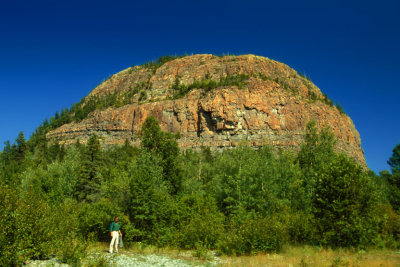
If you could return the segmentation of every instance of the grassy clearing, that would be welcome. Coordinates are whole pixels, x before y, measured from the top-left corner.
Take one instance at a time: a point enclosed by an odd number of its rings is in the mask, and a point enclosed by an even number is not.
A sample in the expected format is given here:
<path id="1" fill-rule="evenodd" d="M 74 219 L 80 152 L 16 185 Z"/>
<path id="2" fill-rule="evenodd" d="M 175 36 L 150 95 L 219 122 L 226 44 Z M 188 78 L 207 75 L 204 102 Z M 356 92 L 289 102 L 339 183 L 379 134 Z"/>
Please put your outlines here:
<path id="1" fill-rule="evenodd" d="M 166 247 L 161 248 L 154 246 L 150 245 L 146 245 L 142 243 L 138 242 L 133 244 L 124 244 L 124 248 L 120 248 L 118 255 L 125 255 L 131 257 L 144 256 L 153 255 L 164 256 L 172 259 L 183 260 L 190 263 L 194 265 L 208 265 L 209 262 L 215 262 L 212 252 L 206 252 L 200 253 L 197 251 L 185 250 L 181 250 L 176 248 Z M 103 255 L 107 256 L 112 254 L 108 254 L 109 247 L 109 243 L 101 242 L 96 242 L 90 244 L 87 251 L 89 255 L 96 255 L 96 259 L 101 259 Z M 116 254 L 111 255 L 116 257 Z"/>
<path id="2" fill-rule="evenodd" d="M 225 256 L 221 257 L 224 263 L 220 266 L 274 266 L 278 267 L 282 266 L 299 266 L 303 267 L 308 266 L 330 266 L 328 267 L 351 266 L 369 267 L 376 266 L 400 266 L 400 254 L 398 251 L 388 250 L 381 250 L 359 251 L 339 249 L 340 250 L 335 250 L 304 246 L 305 247 L 292 247 L 286 248 L 281 254 L 259 254 L 252 256 L 229 257 Z"/>
<path id="3" fill-rule="evenodd" d="M 231 266 L 264 266 L 289 267 L 287 266 L 298 267 L 314 266 L 323 267 L 337 267 L 352 266 L 367 267 L 378 266 L 387 267 L 400 267 L 400 252 L 393 250 L 378 250 L 360 251 L 348 249 L 339 249 L 335 250 L 316 247 L 305 246 L 299 247 L 286 247 L 281 254 L 270 254 L 262 253 L 250 256 L 220 256 L 218 261 L 212 256 L 213 252 L 207 252 L 208 257 L 198 257 L 197 251 L 181 250 L 174 248 L 160 248 L 153 246 L 147 246 L 140 243 L 135 244 L 122 248 L 119 253 L 129 256 L 154 254 L 168 257 L 172 259 L 181 259 L 196 265 L 207 265 L 212 262 L 218 266 L 224 267 Z M 89 253 L 98 252 L 107 253 L 109 243 L 92 243 L 88 249 Z"/>

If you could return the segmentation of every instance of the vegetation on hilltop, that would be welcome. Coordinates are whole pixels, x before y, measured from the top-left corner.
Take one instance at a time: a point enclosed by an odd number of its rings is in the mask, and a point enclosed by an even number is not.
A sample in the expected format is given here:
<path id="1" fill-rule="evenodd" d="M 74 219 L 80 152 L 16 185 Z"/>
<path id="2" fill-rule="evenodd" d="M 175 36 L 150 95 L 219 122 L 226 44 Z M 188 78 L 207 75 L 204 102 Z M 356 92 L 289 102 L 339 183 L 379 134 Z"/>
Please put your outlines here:
<path id="1" fill-rule="evenodd" d="M 203 89 L 206 93 L 216 88 L 227 86 L 236 86 L 240 89 L 244 89 L 243 88 L 250 76 L 245 74 L 231 75 L 223 76 L 219 78 L 219 80 L 212 79 L 208 73 L 204 78 L 195 81 L 187 85 L 182 84 L 180 80 L 180 76 L 177 76 L 171 88 L 173 89 L 173 98 L 175 99 L 183 97 L 189 92 L 194 89 Z"/>
<path id="2" fill-rule="evenodd" d="M 160 56 L 158 59 L 144 63 L 145 64 L 140 65 L 140 67 L 144 68 L 151 69 L 153 74 L 155 73 L 157 69 L 166 63 L 173 60 L 185 57 L 188 55 L 186 54 L 182 55 L 170 55 Z"/>
<path id="3" fill-rule="evenodd" d="M 96 136 L 92 136 L 86 146 L 79 143 L 66 147 L 41 139 L 29 146 L 21 132 L 13 145 L 8 142 L 0 156 L 0 266 L 20 265 L 25 259 L 43 259 L 54 254 L 67 263 L 78 265 L 85 252 L 85 244 L 96 241 L 109 241 L 108 225 L 115 215 L 119 215 L 125 242 L 199 250 L 216 249 L 225 254 L 251 254 L 261 251 L 278 252 L 287 244 L 320 245 L 326 247 L 385 248 L 398 248 L 400 235 L 399 196 L 399 145 L 395 148 L 389 162 L 393 172 L 384 172 L 380 176 L 367 172 L 344 154 L 336 153 L 333 148 L 335 141 L 329 129 L 318 131 L 314 124 L 308 124 L 305 142 L 298 153 L 287 151 L 274 152 L 270 146 L 255 150 L 245 146 L 215 154 L 205 147 L 200 153 L 190 150 L 180 153 L 176 141 L 179 136 L 162 131 L 156 119 L 148 117 L 143 125 L 140 136 L 142 146 L 132 147 L 128 141 L 122 146 L 113 146 L 106 150 L 102 149 Z"/>

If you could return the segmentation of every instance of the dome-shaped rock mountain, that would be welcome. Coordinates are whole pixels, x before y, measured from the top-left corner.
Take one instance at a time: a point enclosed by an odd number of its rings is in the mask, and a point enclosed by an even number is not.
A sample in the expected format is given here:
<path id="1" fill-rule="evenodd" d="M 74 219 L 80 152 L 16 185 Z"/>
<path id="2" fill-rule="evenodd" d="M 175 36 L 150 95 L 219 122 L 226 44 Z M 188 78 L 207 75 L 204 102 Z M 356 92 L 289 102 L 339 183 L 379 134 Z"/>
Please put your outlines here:
<path id="1" fill-rule="evenodd" d="M 167 131 L 180 133 L 181 137 L 177 142 L 182 149 L 205 146 L 215 150 L 237 146 L 246 141 L 250 146 L 257 147 L 268 144 L 273 146 L 298 148 L 304 137 L 306 124 L 314 119 L 319 127 L 329 126 L 337 139 L 337 149 L 344 151 L 359 162 L 366 165 L 359 135 L 351 119 L 339 109 L 308 79 L 286 65 L 267 58 L 253 55 L 231 56 L 195 55 L 181 57 L 164 57 L 157 61 L 126 69 L 112 76 L 97 87 L 73 109 L 73 120 L 47 133 L 47 139 L 67 144 L 75 143 L 77 138 L 84 143 L 94 133 L 100 137 L 103 145 L 122 144 L 127 138 L 134 144 L 139 144 L 138 133 L 145 118 L 151 114 L 158 119 L 162 128 Z"/>

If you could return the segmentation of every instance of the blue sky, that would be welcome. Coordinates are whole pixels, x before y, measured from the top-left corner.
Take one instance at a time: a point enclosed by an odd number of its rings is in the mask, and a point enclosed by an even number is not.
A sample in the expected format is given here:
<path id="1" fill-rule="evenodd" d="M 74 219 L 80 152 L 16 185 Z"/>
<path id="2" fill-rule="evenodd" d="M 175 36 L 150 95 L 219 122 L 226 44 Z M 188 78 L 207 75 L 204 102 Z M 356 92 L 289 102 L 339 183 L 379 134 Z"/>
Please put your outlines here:
<path id="1" fill-rule="evenodd" d="M 38 0 L 34 1 L 0 1 L 0 89 L 2 102 L 0 106 L 0 144 L 7 140 L 13 141 L 22 130 L 28 138 L 36 127 L 63 107 L 68 107 L 85 96 L 106 77 L 130 66 L 140 64 L 166 54 L 202 53 L 221 54 L 256 54 L 286 63 L 291 67 L 306 74 L 329 97 L 340 104 L 353 121 L 360 134 L 368 165 L 375 172 L 390 168 L 386 162 L 396 144 L 400 143 L 400 123 L 398 107 L 400 96 L 400 18 L 399 14 L 400 4 L 396 1 L 234 1 L 73 1 Z"/>

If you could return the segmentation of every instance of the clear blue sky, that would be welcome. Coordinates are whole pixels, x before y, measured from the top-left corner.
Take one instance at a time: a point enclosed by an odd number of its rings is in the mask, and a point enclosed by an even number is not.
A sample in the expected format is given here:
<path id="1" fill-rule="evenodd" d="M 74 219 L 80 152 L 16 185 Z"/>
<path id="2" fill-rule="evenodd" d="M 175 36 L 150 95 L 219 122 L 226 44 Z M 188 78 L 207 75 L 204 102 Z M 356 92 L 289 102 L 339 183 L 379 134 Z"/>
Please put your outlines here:
<path id="1" fill-rule="evenodd" d="M 28 138 L 34 129 L 47 118 L 63 107 L 68 107 L 85 96 L 106 77 L 130 66 L 139 64 L 165 54 L 202 53 L 221 54 L 225 53 L 262 55 L 285 63 L 310 77 L 315 84 L 332 99 L 338 102 L 352 119 L 360 133 L 363 147 L 369 167 L 376 172 L 389 168 L 386 162 L 396 144 L 400 142 L 400 125 L 399 112 L 400 90 L 400 5 L 398 1 L 234 1 L 84 1 L 73 1 L 38 0 L 34 1 L 0 1 L 0 89 L 2 102 L 0 106 L 0 144 L 7 140 L 13 141 L 22 130 Z"/>

